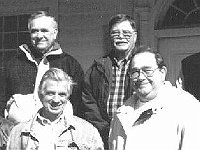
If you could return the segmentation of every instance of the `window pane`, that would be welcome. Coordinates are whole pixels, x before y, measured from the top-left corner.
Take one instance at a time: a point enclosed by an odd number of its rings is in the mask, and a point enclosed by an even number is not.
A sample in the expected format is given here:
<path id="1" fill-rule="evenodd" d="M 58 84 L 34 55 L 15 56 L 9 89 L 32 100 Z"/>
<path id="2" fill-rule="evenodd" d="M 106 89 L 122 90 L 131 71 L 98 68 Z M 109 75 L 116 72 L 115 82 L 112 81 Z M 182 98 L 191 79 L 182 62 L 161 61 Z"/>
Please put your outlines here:
<path id="1" fill-rule="evenodd" d="M 187 19 L 185 23 L 187 25 L 195 25 L 196 23 L 196 25 L 200 24 L 200 18 L 199 20 L 200 16 L 200 10 L 194 12 L 193 11 Z"/>
<path id="2" fill-rule="evenodd" d="M 192 10 L 196 8 L 195 7 L 193 0 L 177 0 L 172 4 L 177 7 L 183 11 L 187 13 L 188 13 Z"/>
<path id="3" fill-rule="evenodd" d="M 162 28 L 171 27 L 177 27 L 183 24 L 183 21 L 185 17 L 185 14 L 184 14 L 177 10 L 172 7 L 170 7 L 166 14 L 166 15 L 162 23 Z"/>
<path id="4" fill-rule="evenodd" d="M 30 44 L 30 33 L 28 32 L 21 32 L 20 34 L 19 32 L 18 39 L 19 37 L 18 41 L 19 45 L 24 44 Z"/>
<path id="5" fill-rule="evenodd" d="M 28 24 L 28 20 L 30 16 L 30 14 L 25 14 L 23 15 L 19 15 L 19 31 L 27 31 L 28 30 L 28 26 L 27 28 Z"/>
<path id="6" fill-rule="evenodd" d="M 5 21 L 4 28 L 5 32 L 8 32 L 17 31 L 17 16 L 7 16 L 5 17 Z"/>
<path id="7" fill-rule="evenodd" d="M 7 60 L 8 61 L 14 57 L 17 56 L 17 50 L 12 50 L 8 51 L 0 52 L 0 57 L 1 61 L 0 65 L 2 68 L 6 66 L 4 65 L 7 64 Z"/>
<path id="8" fill-rule="evenodd" d="M 5 49 L 13 49 L 17 48 L 17 33 L 6 33 L 8 34 L 4 34 L 4 40 L 3 45 Z"/>
<path id="9" fill-rule="evenodd" d="M 2 35 L 4 34 L 0 33 L 0 49 L 1 49 L 3 48 L 2 43 Z M 0 51 L 1 51 L 1 50 L 0 50 Z"/>
<path id="10" fill-rule="evenodd" d="M 3 30 L 3 16 L 1 16 L 0 19 L 0 32 L 4 31 Z"/>
<path id="11" fill-rule="evenodd" d="M 200 6 L 200 1 L 199 0 L 195 0 L 195 4 L 196 2 L 199 8 Z"/>
<path id="12" fill-rule="evenodd" d="M 4 62 L 6 62 L 16 56 L 17 56 L 17 50 L 12 50 L 8 51 L 5 51 L 4 53 L 4 57 L 3 58 Z"/>
<path id="13" fill-rule="evenodd" d="M 0 51 L 0 68 L 2 69 L 3 67 L 3 51 Z M 1 74 L 3 70 L 1 70 L 0 69 L 0 74 Z"/>

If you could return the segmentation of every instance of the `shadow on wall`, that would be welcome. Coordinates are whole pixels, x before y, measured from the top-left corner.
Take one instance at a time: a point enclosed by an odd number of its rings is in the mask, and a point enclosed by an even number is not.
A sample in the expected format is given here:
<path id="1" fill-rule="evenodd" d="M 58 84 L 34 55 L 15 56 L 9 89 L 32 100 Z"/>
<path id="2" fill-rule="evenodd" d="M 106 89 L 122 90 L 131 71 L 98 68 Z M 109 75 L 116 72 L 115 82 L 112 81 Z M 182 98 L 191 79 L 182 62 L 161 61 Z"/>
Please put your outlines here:
<path id="1" fill-rule="evenodd" d="M 108 25 L 103 25 L 102 29 L 103 27 L 103 40 L 102 38 L 103 44 L 103 51 L 104 55 L 108 54 L 112 48 L 111 41 L 109 34 L 109 29 Z"/>

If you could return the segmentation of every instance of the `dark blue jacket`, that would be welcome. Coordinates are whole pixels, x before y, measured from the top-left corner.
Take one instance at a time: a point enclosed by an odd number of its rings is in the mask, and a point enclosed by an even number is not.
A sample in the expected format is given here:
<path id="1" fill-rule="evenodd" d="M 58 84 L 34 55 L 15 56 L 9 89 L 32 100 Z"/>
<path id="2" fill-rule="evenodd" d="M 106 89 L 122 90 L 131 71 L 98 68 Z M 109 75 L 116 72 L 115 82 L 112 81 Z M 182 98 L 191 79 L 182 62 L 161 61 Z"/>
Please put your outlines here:
<path id="1" fill-rule="evenodd" d="M 33 93 L 35 84 L 35 81 L 37 73 L 37 68 L 36 64 L 32 62 L 27 58 L 25 53 L 23 51 L 19 50 L 17 56 L 12 58 L 6 65 L 4 69 L 4 74 L 0 80 L 1 85 L 0 88 L 0 115 L 3 116 L 4 108 L 5 110 L 6 103 L 10 97 L 14 94 L 28 94 Z M 82 86 L 84 77 L 84 73 L 80 65 L 77 60 L 68 54 L 64 52 L 62 54 L 56 55 L 51 55 L 47 56 L 47 60 L 49 61 L 50 67 L 50 68 L 55 67 L 61 69 L 67 73 L 68 75 L 72 77 L 73 81 L 77 83 L 74 87 L 70 100 L 73 106 L 74 112 L 75 115 L 82 116 L 82 105 L 81 107 L 82 99 Z M 60 47 L 58 44 L 54 46 L 54 49 L 59 49 Z M 31 49 L 31 47 L 28 48 Z"/>
<path id="2" fill-rule="evenodd" d="M 109 94 L 109 90 L 111 85 L 112 77 L 112 66 L 114 62 L 111 54 L 104 57 L 94 61 L 94 62 L 91 67 L 90 67 L 86 73 L 85 78 L 85 85 L 83 97 L 83 101 L 85 105 L 85 110 L 86 120 L 87 120 L 93 124 L 99 131 L 101 135 L 105 145 L 107 144 L 108 137 L 110 126 L 111 119 L 108 115 L 107 110 L 107 102 Z M 133 90 L 131 84 L 130 77 L 129 73 L 130 67 L 129 68 L 126 75 L 125 82 L 125 98 L 128 99 L 132 94 Z"/>

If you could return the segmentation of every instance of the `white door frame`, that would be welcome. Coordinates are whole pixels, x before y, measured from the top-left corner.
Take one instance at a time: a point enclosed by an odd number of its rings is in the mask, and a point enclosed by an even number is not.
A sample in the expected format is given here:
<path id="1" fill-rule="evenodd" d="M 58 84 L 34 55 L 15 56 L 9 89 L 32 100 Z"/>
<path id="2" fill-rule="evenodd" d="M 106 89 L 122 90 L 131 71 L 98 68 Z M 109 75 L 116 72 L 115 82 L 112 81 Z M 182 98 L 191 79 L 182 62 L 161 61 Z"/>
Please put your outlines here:
<path id="1" fill-rule="evenodd" d="M 181 67 L 181 60 L 187 56 L 188 56 L 195 53 L 200 52 L 200 27 L 195 27 L 197 28 L 188 28 L 174 29 L 160 30 L 156 30 L 155 33 L 155 37 L 156 47 L 158 50 L 162 55 L 163 56 L 168 67 L 168 79 L 174 84 L 180 71 Z M 159 44 L 162 43 L 161 40 L 167 40 L 172 41 L 173 39 L 173 44 L 177 42 L 177 44 L 180 44 L 180 41 L 186 41 L 186 43 L 183 43 L 187 45 L 188 46 L 181 45 L 175 46 L 174 47 L 176 47 L 175 49 L 172 49 L 165 47 L 164 50 L 160 49 L 161 45 Z M 173 47 L 173 46 L 170 45 L 172 43 L 169 43 L 169 47 Z"/>

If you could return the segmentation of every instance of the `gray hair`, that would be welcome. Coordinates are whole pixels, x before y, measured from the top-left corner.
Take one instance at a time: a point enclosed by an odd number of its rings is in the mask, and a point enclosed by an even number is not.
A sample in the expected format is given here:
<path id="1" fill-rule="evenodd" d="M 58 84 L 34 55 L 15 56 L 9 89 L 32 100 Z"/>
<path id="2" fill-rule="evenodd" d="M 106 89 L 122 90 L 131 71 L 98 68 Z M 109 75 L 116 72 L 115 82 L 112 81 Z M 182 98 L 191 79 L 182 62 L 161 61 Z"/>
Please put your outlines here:
<path id="1" fill-rule="evenodd" d="M 58 81 L 62 81 L 66 82 L 66 87 L 67 91 L 69 94 L 70 95 L 71 95 L 73 87 L 74 83 L 75 84 L 70 76 L 61 69 L 55 68 L 51 68 L 47 71 L 46 71 L 41 80 L 40 83 L 38 90 L 38 94 L 41 99 L 41 95 L 42 97 L 44 93 L 44 86 L 46 81 L 49 80 Z"/>
<path id="2" fill-rule="evenodd" d="M 28 22 L 28 27 L 29 31 L 31 28 L 31 24 L 33 20 L 41 17 L 46 17 L 50 19 L 54 25 L 54 28 L 57 29 L 58 29 L 58 24 L 56 20 L 53 16 L 51 16 L 45 11 L 39 11 L 34 13 L 33 13 L 29 19 Z"/>
<path id="3" fill-rule="evenodd" d="M 130 16 L 126 14 L 118 14 L 115 16 L 111 17 L 111 18 L 109 22 L 109 32 L 111 30 L 114 25 L 120 23 L 124 21 L 129 21 L 130 23 L 130 24 L 134 30 L 134 31 L 138 31 L 136 29 L 136 24 L 133 18 Z"/>

